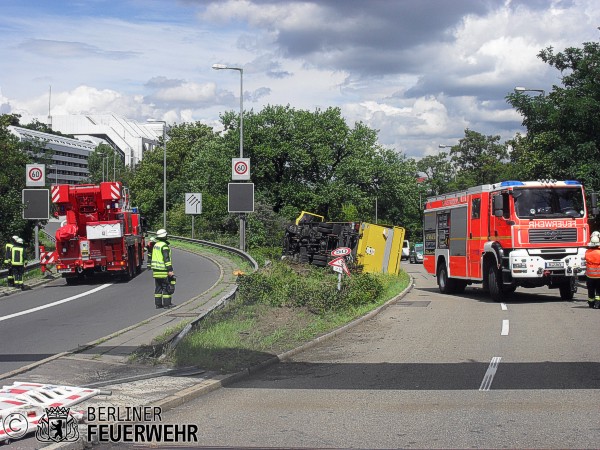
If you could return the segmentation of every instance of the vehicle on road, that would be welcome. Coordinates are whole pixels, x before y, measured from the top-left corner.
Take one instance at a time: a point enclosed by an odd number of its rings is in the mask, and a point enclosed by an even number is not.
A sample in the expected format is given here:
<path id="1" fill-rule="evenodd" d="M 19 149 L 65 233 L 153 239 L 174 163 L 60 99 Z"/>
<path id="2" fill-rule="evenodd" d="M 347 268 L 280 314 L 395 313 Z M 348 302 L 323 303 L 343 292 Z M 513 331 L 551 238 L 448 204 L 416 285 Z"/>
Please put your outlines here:
<path id="1" fill-rule="evenodd" d="M 410 255 L 410 242 L 407 240 L 403 240 L 402 249 L 402 254 L 401 259 L 404 260 L 408 260 Z"/>
<path id="2" fill-rule="evenodd" d="M 576 290 L 575 281 L 585 270 L 585 246 L 590 237 L 588 217 L 583 186 L 577 181 L 540 180 L 536 181 L 509 181 L 481 186 L 428 198 L 424 213 L 424 266 L 427 272 L 436 276 L 441 293 L 461 293 L 468 284 L 481 283 L 495 301 L 502 301 L 518 287 L 531 288 L 545 286 L 558 289 L 563 300 L 571 300 Z M 591 194 L 591 208 L 594 215 L 598 212 L 596 194 Z"/>
<path id="3" fill-rule="evenodd" d="M 411 251 L 409 256 L 409 260 L 410 264 L 423 263 L 423 243 L 415 243 Z"/>
<path id="4" fill-rule="evenodd" d="M 137 210 L 129 207 L 129 197 L 127 191 L 120 182 L 103 182 L 98 185 L 55 185 L 51 186 L 52 202 L 57 206 L 60 215 L 66 216 L 65 222 L 56 232 L 56 243 L 55 258 L 56 270 L 71 284 L 84 277 L 99 273 L 107 273 L 117 275 L 126 280 L 133 278 L 141 270 L 145 246 L 141 218 Z"/>

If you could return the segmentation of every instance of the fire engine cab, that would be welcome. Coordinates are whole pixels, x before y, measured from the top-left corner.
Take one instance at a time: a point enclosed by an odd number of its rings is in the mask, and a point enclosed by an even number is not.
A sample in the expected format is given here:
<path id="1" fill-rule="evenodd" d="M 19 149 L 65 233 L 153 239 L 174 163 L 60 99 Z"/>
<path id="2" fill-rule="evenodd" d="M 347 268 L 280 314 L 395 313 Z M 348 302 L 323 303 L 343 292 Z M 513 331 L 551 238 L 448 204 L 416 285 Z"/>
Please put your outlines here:
<path id="1" fill-rule="evenodd" d="M 541 180 L 536 182 L 506 181 L 499 183 L 474 187 L 466 190 L 428 198 L 424 213 L 424 266 L 428 273 L 436 275 L 439 288 L 442 293 L 460 293 L 471 283 L 482 283 L 483 289 L 489 292 L 493 300 L 502 301 L 519 286 L 527 288 L 546 286 L 559 289 L 561 299 L 568 300 L 574 298 L 576 277 L 585 271 L 585 247 L 590 237 L 583 185 L 576 181 Z M 597 214 L 597 194 L 591 194 L 592 214 Z"/>

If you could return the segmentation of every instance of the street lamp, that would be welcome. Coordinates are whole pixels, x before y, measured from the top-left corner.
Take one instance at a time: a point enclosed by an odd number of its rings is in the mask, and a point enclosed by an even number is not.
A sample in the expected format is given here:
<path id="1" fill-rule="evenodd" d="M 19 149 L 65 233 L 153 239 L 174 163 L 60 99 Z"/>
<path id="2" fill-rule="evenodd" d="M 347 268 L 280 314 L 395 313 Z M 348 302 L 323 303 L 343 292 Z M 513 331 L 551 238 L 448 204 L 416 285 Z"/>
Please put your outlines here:
<path id="1" fill-rule="evenodd" d="M 451 148 L 455 146 L 450 145 L 440 144 L 439 144 L 438 147 L 444 149 L 453 149 Z M 456 183 L 456 171 L 455 167 L 451 166 L 454 173 L 453 174 L 454 180 Z"/>
<path id="2" fill-rule="evenodd" d="M 159 123 L 163 124 L 163 229 L 166 229 L 166 225 L 167 209 L 166 205 L 167 197 L 167 189 L 166 166 L 166 129 L 167 125 L 166 121 L 159 120 L 147 119 L 147 123 Z"/>
<path id="3" fill-rule="evenodd" d="M 240 134 L 239 153 L 239 157 L 243 159 L 243 68 L 239 67 L 232 67 L 222 64 L 213 64 L 212 68 L 216 70 L 234 70 L 239 71 L 240 75 Z M 240 219 L 240 248 L 243 252 L 245 249 L 245 214 L 241 212 Z"/>
<path id="4" fill-rule="evenodd" d="M 96 154 L 102 158 L 101 162 L 102 172 L 102 182 L 106 181 L 105 180 L 105 169 L 104 171 L 105 165 L 105 158 L 107 158 L 107 154 L 102 152 L 97 152 Z"/>
<path id="5" fill-rule="evenodd" d="M 540 92 L 542 96 L 545 96 L 545 90 L 541 89 L 532 89 L 519 86 L 514 88 L 514 91 L 519 93 L 524 92 Z"/>

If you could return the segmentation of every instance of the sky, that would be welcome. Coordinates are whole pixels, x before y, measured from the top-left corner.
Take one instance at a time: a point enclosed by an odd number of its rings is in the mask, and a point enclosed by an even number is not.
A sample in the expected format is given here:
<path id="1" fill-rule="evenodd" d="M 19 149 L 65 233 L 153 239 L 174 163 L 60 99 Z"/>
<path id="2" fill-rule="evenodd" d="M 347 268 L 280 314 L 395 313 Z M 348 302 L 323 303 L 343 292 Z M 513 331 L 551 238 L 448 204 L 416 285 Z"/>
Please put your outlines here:
<path id="1" fill-rule="evenodd" d="M 23 125 L 35 118 L 46 123 L 49 109 L 51 114 L 114 114 L 145 123 L 148 118 L 164 120 L 171 124 L 198 121 L 222 131 L 219 115 L 226 111 L 240 112 L 240 71 L 211 69 L 214 63 L 243 69 L 243 109 L 258 112 L 268 105 L 282 105 L 309 111 L 338 107 L 351 128 L 357 121 L 379 131 L 379 144 L 417 159 L 440 152 L 439 145 L 456 145 L 467 128 L 486 135 L 500 135 L 503 142 L 522 130 L 522 118 L 504 99 L 517 86 L 548 91 L 560 83 L 561 73 L 540 60 L 537 53 L 550 46 L 559 51 L 600 39 L 600 2 L 594 0 L 117 0 L 0 0 L 0 113 L 21 113 Z"/>

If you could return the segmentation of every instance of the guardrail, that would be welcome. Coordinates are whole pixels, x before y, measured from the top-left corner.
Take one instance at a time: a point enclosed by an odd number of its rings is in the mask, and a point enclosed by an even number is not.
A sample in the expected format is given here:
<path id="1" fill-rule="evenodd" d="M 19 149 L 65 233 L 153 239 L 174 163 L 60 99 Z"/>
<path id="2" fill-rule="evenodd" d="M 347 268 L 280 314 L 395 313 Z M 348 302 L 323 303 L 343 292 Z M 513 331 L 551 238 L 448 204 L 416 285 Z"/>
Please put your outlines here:
<path id="1" fill-rule="evenodd" d="M 201 314 L 189 323 L 178 333 L 174 335 L 165 343 L 156 349 L 163 359 L 170 350 L 171 352 L 189 332 L 198 328 L 204 320 L 217 310 L 221 309 L 235 297 L 238 287 L 237 285 L 219 299 L 210 309 Z M 248 253 L 236 248 L 208 241 L 177 236 L 169 236 L 169 238 L 186 242 L 195 243 L 214 248 L 234 254 L 240 257 L 250 263 L 254 271 L 259 269 L 258 263 Z"/>

